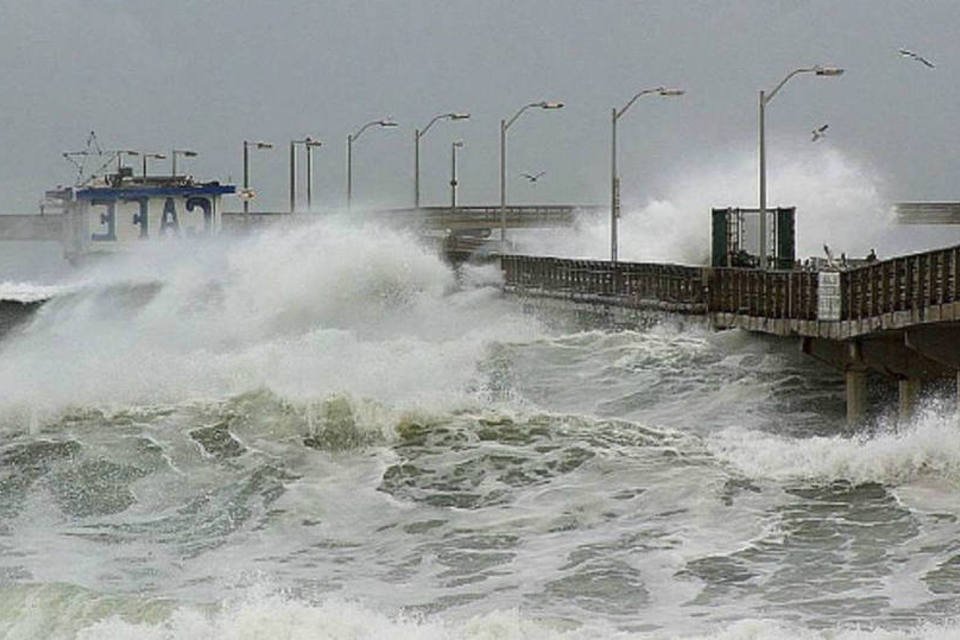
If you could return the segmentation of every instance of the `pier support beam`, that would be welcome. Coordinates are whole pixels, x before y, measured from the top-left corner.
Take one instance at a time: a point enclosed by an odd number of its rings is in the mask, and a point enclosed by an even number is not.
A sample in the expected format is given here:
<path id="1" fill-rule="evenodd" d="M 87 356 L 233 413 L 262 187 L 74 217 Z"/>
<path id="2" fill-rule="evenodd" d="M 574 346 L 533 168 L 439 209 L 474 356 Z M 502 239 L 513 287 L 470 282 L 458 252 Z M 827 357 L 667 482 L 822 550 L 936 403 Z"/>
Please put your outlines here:
<path id="1" fill-rule="evenodd" d="M 866 374 L 871 371 L 898 382 L 900 420 L 907 421 L 914 415 L 922 381 L 946 378 L 957 375 L 958 404 L 960 404 L 960 357 L 958 351 L 956 335 L 951 329 L 926 329 L 922 331 L 912 331 L 908 334 L 892 332 L 869 339 L 841 341 L 805 337 L 801 347 L 803 352 L 844 372 L 846 386 L 847 420 L 851 425 L 861 419 L 866 409 Z"/>
<path id="2" fill-rule="evenodd" d="M 847 423 L 852 425 L 858 423 L 863 417 L 866 411 L 867 405 L 867 375 L 866 371 L 858 370 L 847 370 L 845 373 L 846 409 Z"/>
<path id="3" fill-rule="evenodd" d="M 921 387 L 921 380 L 914 378 L 898 379 L 899 403 L 899 418 L 901 422 L 906 422 L 912 419 L 916 410 L 917 401 Z"/>

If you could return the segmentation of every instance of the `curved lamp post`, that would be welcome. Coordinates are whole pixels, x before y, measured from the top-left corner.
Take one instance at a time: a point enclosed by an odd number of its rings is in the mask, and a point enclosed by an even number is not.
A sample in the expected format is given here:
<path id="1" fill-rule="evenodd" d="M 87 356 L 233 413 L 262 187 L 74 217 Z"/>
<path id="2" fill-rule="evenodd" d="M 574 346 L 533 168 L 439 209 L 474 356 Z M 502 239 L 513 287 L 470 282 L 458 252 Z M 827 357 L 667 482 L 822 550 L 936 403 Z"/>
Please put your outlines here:
<path id="1" fill-rule="evenodd" d="M 509 128 L 525 111 L 531 108 L 550 109 L 560 109 L 565 105 L 561 102 L 551 101 L 540 101 L 525 105 L 521 108 L 508 120 L 501 120 L 500 125 L 500 224 L 501 228 L 500 253 L 504 253 L 506 249 L 506 135 Z"/>
<path id="2" fill-rule="evenodd" d="M 618 259 L 618 220 L 620 216 L 620 182 L 617 169 L 617 122 L 639 98 L 645 95 L 654 94 L 664 97 L 672 97 L 684 95 L 685 91 L 678 89 L 668 89 L 663 87 L 642 90 L 636 94 L 619 110 L 612 108 L 611 164 L 611 262 L 616 263 Z"/>
<path id="3" fill-rule="evenodd" d="M 363 125 L 356 133 L 348 135 L 347 144 L 347 208 L 350 209 L 352 204 L 352 145 L 367 129 L 373 126 L 378 126 L 382 128 L 393 127 L 399 126 L 396 122 L 390 119 L 383 119 L 369 122 Z"/>
<path id="4" fill-rule="evenodd" d="M 294 214 L 296 207 L 296 172 L 295 145 L 301 144 L 305 146 L 306 152 L 307 196 L 308 210 L 312 204 L 312 148 L 321 146 L 322 142 L 307 135 L 303 140 L 290 140 L 289 169 L 289 184 L 290 212 Z"/>
<path id="5" fill-rule="evenodd" d="M 134 157 L 141 155 L 139 152 L 132 150 L 116 150 L 117 169 L 118 177 L 119 177 L 123 165 L 122 160 L 123 156 Z"/>
<path id="6" fill-rule="evenodd" d="M 765 107 L 788 81 L 798 74 L 809 73 L 825 77 L 835 77 L 843 74 L 845 69 L 818 65 L 813 67 L 799 68 L 792 71 L 768 94 L 761 90 L 759 94 L 759 232 L 759 251 L 760 269 L 765 270 L 767 266 L 766 184 L 765 155 Z"/>
<path id="7" fill-rule="evenodd" d="M 141 152 L 142 164 L 142 176 L 145 180 L 147 176 L 147 163 L 148 159 L 164 160 L 167 156 L 165 154 L 149 152 Z"/>
<path id="8" fill-rule="evenodd" d="M 184 149 L 174 149 L 171 151 L 172 169 L 172 177 L 176 178 L 177 155 L 181 155 L 185 157 L 195 157 L 199 154 L 195 151 Z"/>
<path id="9" fill-rule="evenodd" d="M 420 140 L 432 126 L 436 122 L 441 119 L 454 120 L 462 120 L 470 118 L 470 113 L 462 113 L 453 112 L 435 115 L 423 129 L 415 129 L 415 153 L 414 176 L 415 197 L 414 204 L 415 208 L 419 209 L 420 205 Z"/>
<path id="10" fill-rule="evenodd" d="M 271 143 L 260 141 L 251 141 L 243 140 L 243 208 L 244 214 L 249 214 L 249 208 L 250 193 L 249 184 L 249 148 L 252 147 L 259 150 L 272 149 L 273 145 Z"/>

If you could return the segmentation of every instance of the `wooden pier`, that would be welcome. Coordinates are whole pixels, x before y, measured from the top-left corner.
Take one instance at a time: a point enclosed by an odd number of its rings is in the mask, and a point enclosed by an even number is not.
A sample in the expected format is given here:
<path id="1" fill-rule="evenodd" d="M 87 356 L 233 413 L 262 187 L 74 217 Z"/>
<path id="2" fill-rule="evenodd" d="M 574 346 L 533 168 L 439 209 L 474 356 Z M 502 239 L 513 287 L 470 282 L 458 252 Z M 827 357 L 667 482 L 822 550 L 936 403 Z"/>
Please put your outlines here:
<path id="1" fill-rule="evenodd" d="M 402 208 L 358 210 L 355 215 L 380 223 L 397 225 L 406 228 L 454 231 L 490 230 L 499 229 L 501 224 L 501 208 L 495 205 L 452 206 L 430 206 Z M 510 229 L 565 227 L 571 226 L 579 216 L 600 214 L 604 210 L 602 206 L 582 204 L 534 204 L 530 205 L 508 205 L 502 210 L 505 226 Z M 245 214 L 241 212 L 223 212 L 224 226 L 231 229 L 255 228 L 280 222 L 287 223 L 315 223 L 318 214 L 301 212 L 294 213 L 284 212 L 260 212 Z"/>
<path id="2" fill-rule="evenodd" d="M 866 408 L 866 376 L 869 371 L 898 381 L 901 413 L 905 416 L 912 412 L 921 383 L 944 378 L 955 378 L 960 393 L 960 245 L 871 263 L 841 271 L 762 271 L 757 269 L 701 267 L 665 264 L 594 261 L 515 255 L 501 256 L 505 291 L 516 295 L 557 298 L 590 305 L 703 316 L 716 329 L 735 328 L 799 339 L 802 351 L 842 371 L 846 377 L 848 420 L 859 420 Z"/>

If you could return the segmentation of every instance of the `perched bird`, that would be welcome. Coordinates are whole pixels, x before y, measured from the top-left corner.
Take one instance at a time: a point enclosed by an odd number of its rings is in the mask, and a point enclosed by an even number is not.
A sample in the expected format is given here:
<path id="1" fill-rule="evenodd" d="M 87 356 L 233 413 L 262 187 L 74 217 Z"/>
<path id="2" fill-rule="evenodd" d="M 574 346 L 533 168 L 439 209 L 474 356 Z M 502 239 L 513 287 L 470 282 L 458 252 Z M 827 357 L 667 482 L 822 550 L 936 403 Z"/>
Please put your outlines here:
<path id="1" fill-rule="evenodd" d="M 906 49 L 902 48 L 898 50 L 901 56 L 913 59 L 925 65 L 930 68 L 934 68 L 935 66 L 932 62 L 920 55 L 916 53 Z"/>
<path id="2" fill-rule="evenodd" d="M 526 178 L 529 182 L 534 183 L 538 181 L 544 174 L 545 176 L 545 171 L 541 171 L 532 175 L 528 173 L 522 173 L 521 175 Z"/>
<path id="3" fill-rule="evenodd" d="M 812 141 L 815 142 L 821 138 L 825 136 L 825 133 L 829 125 L 825 124 L 820 127 L 812 130 Z"/>

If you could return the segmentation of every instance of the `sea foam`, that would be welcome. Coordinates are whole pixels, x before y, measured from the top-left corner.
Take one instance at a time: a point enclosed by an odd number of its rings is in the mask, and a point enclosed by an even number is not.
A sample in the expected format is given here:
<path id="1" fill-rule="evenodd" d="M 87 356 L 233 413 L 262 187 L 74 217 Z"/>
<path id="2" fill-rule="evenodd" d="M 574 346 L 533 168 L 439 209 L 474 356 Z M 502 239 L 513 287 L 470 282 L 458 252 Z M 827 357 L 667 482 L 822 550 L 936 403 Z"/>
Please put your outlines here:
<path id="1" fill-rule="evenodd" d="M 737 427 L 727 429 L 707 439 L 707 445 L 716 457 L 749 477 L 782 481 L 796 480 L 817 482 L 846 481 L 857 483 L 874 482 L 889 485 L 900 485 L 914 481 L 933 478 L 960 486 L 960 428 L 955 415 L 937 402 L 925 406 L 913 421 L 900 427 L 890 425 L 868 434 L 790 438 Z"/>

